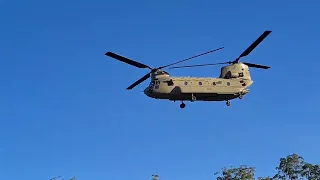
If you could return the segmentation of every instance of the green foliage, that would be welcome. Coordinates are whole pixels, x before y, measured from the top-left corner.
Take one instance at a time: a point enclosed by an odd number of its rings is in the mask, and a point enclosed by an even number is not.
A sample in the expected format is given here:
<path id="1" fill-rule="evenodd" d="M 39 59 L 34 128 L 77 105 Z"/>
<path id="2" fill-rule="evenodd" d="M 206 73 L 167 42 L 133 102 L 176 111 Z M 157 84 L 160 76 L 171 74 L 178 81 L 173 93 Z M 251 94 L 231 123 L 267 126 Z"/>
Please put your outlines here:
<path id="1" fill-rule="evenodd" d="M 303 158 L 297 154 L 288 155 L 286 158 L 280 158 L 280 162 L 276 169 L 278 171 L 275 175 L 267 177 L 263 177 L 255 178 L 255 167 L 250 167 L 243 165 L 239 167 L 223 168 L 221 173 L 215 173 L 215 175 L 220 174 L 217 178 L 217 180 L 252 180 L 256 179 L 261 180 L 320 180 L 320 165 L 315 165 L 305 162 Z"/>
<path id="2" fill-rule="evenodd" d="M 285 158 L 282 158 L 281 157 L 279 166 L 276 168 L 278 171 L 278 172 L 274 177 L 274 178 L 283 179 L 297 180 L 302 178 L 302 176 L 301 174 L 303 170 L 303 167 L 305 163 L 303 158 L 296 154 L 291 154 L 293 155 L 290 155 Z"/>
<path id="3" fill-rule="evenodd" d="M 272 178 L 268 177 L 263 177 L 265 178 L 259 177 L 258 180 L 272 180 Z"/>
<path id="4" fill-rule="evenodd" d="M 250 180 L 254 180 L 254 175 L 255 169 L 251 167 L 248 167 L 244 165 L 243 165 L 238 168 L 234 167 L 233 167 L 229 169 L 225 168 L 222 169 L 222 176 L 218 177 L 217 180 L 244 180 L 242 179 Z M 216 174 L 218 174 L 217 172 Z"/>

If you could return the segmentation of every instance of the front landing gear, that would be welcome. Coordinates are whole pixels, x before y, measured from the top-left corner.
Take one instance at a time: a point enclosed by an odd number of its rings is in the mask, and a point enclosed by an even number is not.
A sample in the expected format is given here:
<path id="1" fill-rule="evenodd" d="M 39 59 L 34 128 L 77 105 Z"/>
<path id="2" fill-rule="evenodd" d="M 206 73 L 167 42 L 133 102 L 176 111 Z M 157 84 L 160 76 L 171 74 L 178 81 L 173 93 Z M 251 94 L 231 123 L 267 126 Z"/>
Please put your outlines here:
<path id="1" fill-rule="evenodd" d="M 181 110 L 182 109 L 185 108 L 186 105 L 182 102 L 180 105 Z"/>
<path id="2" fill-rule="evenodd" d="M 241 93 L 239 96 L 239 99 L 243 99 L 243 95 Z"/>
<path id="3" fill-rule="evenodd" d="M 239 95 L 239 99 L 243 99 L 243 93 L 240 93 Z"/>
<path id="4" fill-rule="evenodd" d="M 227 106 L 230 106 L 230 102 L 229 99 L 226 103 Z"/>

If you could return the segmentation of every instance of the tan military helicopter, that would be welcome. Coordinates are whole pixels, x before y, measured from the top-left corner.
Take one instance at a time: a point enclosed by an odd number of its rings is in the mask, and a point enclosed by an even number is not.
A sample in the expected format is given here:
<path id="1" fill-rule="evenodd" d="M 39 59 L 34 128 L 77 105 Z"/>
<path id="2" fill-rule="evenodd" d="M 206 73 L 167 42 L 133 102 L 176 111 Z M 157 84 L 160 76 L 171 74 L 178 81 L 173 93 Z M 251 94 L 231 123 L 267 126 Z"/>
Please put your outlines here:
<path id="1" fill-rule="evenodd" d="M 162 69 L 212 52 L 223 49 L 223 47 L 183 60 L 170 64 L 156 68 L 154 68 L 119 55 L 112 52 L 107 52 L 105 55 L 139 68 L 147 68 L 151 70 L 147 74 L 127 88 L 129 90 L 136 86 L 150 77 L 152 78 L 149 85 L 143 92 L 149 97 L 157 99 L 165 99 L 173 101 L 181 101 L 180 108 L 185 108 L 184 101 L 226 101 L 226 105 L 230 107 L 230 100 L 237 98 L 242 99 L 244 95 L 249 92 L 249 88 L 253 82 L 250 75 L 249 67 L 267 69 L 271 67 L 244 62 L 240 62 L 240 58 L 247 56 L 251 51 L 269 35 L 272 31 L 267 30 L 257 39 L 237 58 L 233 61 L 220 63 L 183 66 L 172 67 L 168 69 L 181 68 L 194 67 L 215 65 L 222 64 L 231 64 L 221 68 L 221 72 L 219 78 L 211 77 L 173 77 L 167 72 Z"/>

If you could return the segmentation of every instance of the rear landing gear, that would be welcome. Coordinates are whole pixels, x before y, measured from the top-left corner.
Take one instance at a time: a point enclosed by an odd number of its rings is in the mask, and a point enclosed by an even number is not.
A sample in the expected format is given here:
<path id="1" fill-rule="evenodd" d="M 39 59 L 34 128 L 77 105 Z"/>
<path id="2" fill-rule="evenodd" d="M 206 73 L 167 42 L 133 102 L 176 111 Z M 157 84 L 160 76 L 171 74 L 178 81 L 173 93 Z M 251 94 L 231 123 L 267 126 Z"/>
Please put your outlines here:
<path id="1" fill-rule="evenodd" d="M 185 108 L 186 105 L 182 102 L 180 105 L 181 110 L 182 109 Z"/>
<path id="2" fill-rule="evenodd" d="M 193 93 L 192 96 L 191 102 L 197 101 L 196 100 L 196 95 L 195 97 Z"/>
<path id="3" fill-rule="evenodd" d="M 230 102 L 229 99 L 226 103 L 227 106 L 230 106 Z"/>

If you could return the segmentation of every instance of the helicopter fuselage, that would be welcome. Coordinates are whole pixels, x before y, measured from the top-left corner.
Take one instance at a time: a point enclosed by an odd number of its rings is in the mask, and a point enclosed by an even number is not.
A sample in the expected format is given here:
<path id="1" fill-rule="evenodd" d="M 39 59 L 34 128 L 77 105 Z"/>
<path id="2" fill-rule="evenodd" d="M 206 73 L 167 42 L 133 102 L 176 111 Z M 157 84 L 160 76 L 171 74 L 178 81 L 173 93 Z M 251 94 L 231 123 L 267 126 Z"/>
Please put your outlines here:
<path id="1" fill-rule="evenodd" d="M 186 100 L 195 101 L 226 101 L 237 98 L 248 93 L 249 92 L 248 88 L 253 82 L 251 79 L 248 66 L 241 63 L 233 64 L 234 65 L 226 66 L 221 68 L 221 73 L 219 78 L 206 77 L 170 77 L 168 73 L 164 71 L 160 70 L 156 72 L 152 75 L 151 81 L 149 85 L 143 92 L 149 97 L 157 99 L 166 99 L 176 101 L 188 101 Z"/>
<path id="2" fill-rule="evenodd" d="M 249 92 L 248 88 L 253 82 L 252 80 L 234 79 L 213 78 L 191 77 L 173 77 L 169 79 L 156 79 L 150 83 L 149 87 L 144 90 L 144 93 L 149 97 L 157 99 L 166 99 L 176 101 L 186 101 L 188 100 L 193 101 L 192 96 L 197 97 L 193 100 L 200 101 L 225 101 L 237 98 L 241 95 L 245 95 Z"/>

